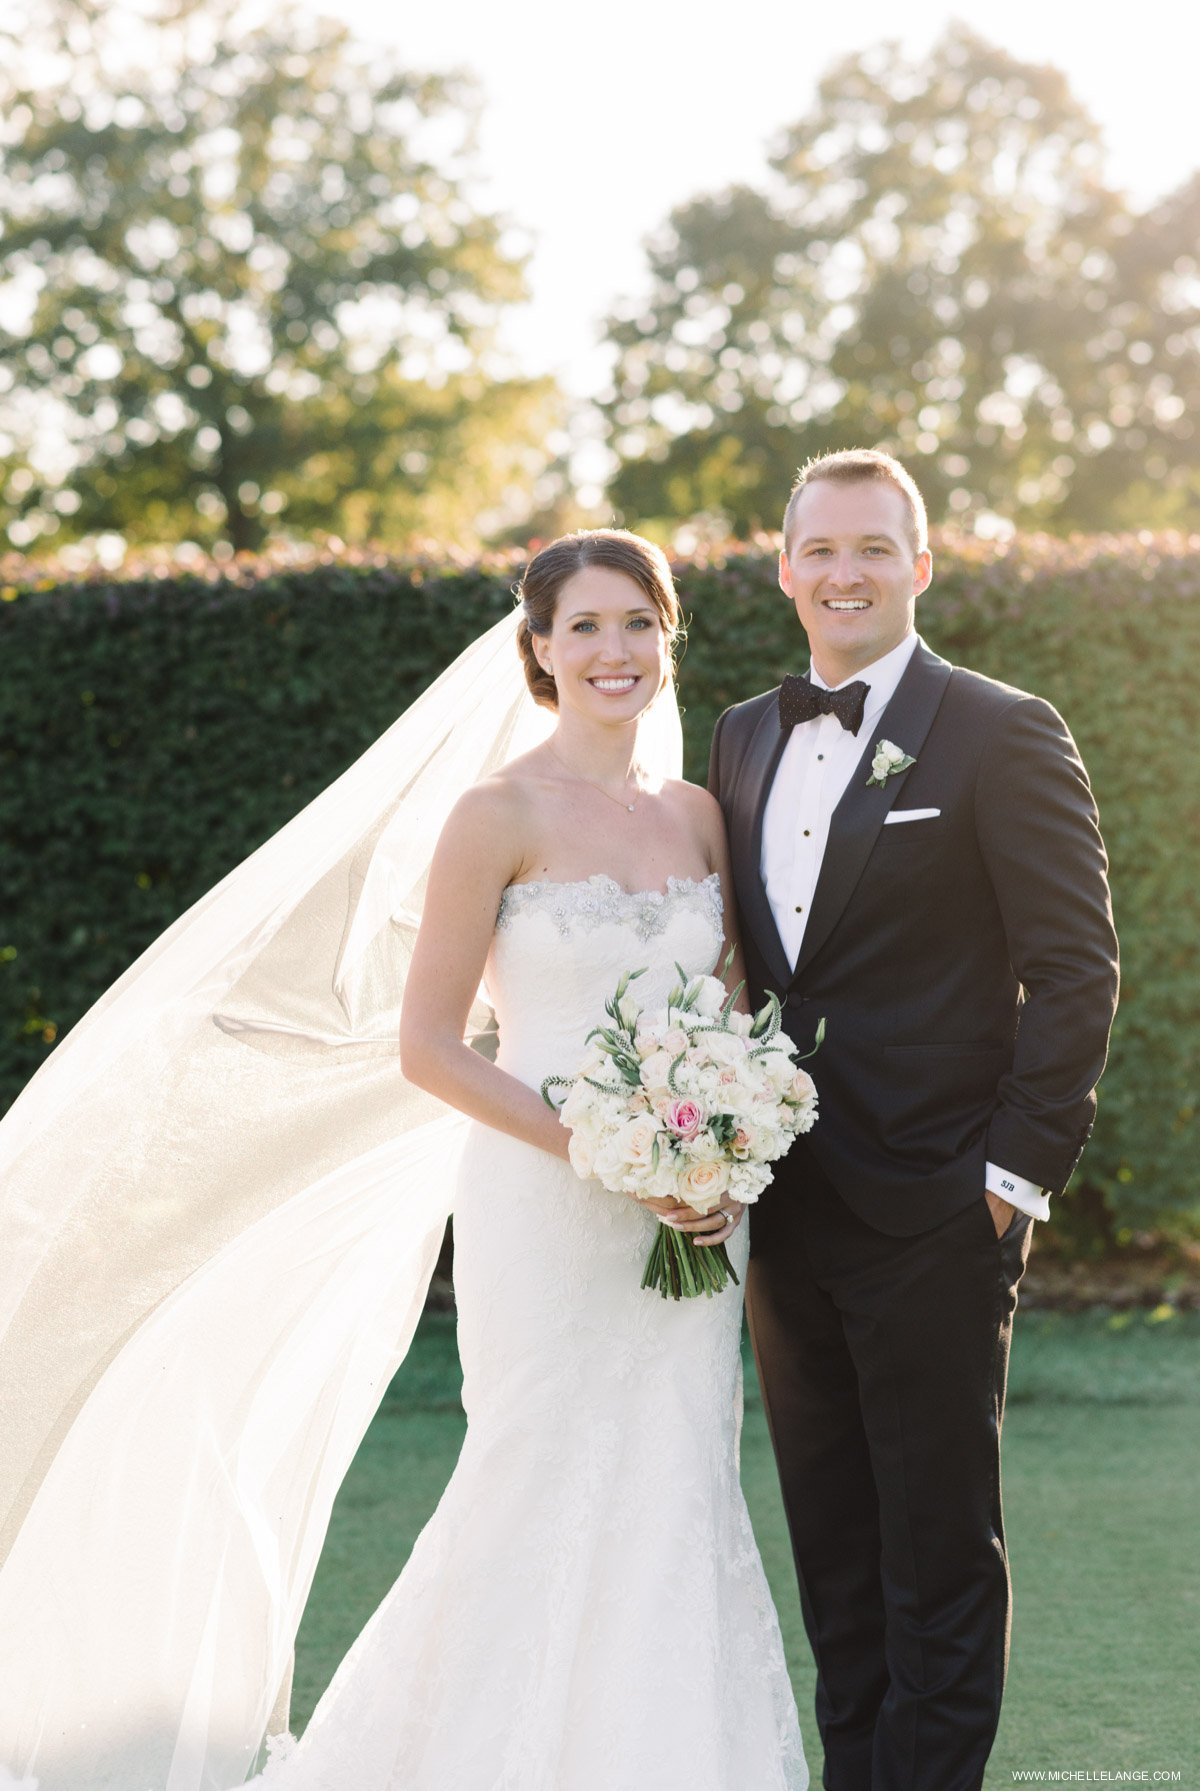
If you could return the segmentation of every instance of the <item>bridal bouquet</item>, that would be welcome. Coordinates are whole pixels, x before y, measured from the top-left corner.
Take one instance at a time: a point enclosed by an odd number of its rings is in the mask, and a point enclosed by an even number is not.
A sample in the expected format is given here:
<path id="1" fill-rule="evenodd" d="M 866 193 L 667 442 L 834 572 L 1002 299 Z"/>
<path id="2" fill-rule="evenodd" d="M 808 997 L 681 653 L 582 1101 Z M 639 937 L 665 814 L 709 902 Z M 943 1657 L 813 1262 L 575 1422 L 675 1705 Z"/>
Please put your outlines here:
<path id="1" fill-rule="evenodd" d="M 742 984 L 731 995 L 715 976 L 688 977 L 677 965 L 679 979 L 663 1009 L 643 1013 L 627 991 L 641 970 L 625 973 L 604 1009 L 609 1021 L 589 1033 L 587 1055 L 574 1077 L 549 1077 L 542 1085 L 543 1098 L 553 1106 L 552 1090 L 568 1090 L 558 1112 L 571 1131 L 569 1158 L 577 1175 L 598 1178 L 607 1189 L 643 1198 L 671 1198 L 707 1215 L 727 1194 L 744 1203 L 753 1202 L 772 1178 L 771 1164 L 817 1119 L 817 1093 L 810 1075 L 799 1067 L 794 1044 L 781 1030 L 781 1008 L 773 993 L 755 1017 L 733 1011 Z M 660 1223 L 641 1284 L 676 1299 L 721 1291 L 735 1273 L 724 1246 L 695 1246 L 688 1235 Z M 818 1030 L 814 1052 L 823 1036 L 824 1021 Z"/>

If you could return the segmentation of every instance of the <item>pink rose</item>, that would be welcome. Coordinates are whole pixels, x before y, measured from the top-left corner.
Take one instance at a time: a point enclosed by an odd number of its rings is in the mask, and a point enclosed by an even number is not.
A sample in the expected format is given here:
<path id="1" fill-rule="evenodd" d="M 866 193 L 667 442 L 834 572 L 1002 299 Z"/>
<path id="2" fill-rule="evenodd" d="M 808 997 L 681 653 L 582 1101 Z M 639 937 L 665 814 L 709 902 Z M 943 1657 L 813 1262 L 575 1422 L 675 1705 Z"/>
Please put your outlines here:
<path id="1" fill-rule="evenodd" d="M 746 1160 L 758 1149 L 760 1138 L 757 1128 L 749 1124 L 739 1124 L 729 1147 L 731 1154 L 739 1160 Z"/>
<path id="2" fill-rule="evenodd" d="M 682 1099 L 672 1102 L 665 1115 L 666 1126 L 674 1135 L 684 1140 L 691 1140 L 699 1131 L 703 1122 L 703 1111 L 698 1103 L 689 1099 Z"/>

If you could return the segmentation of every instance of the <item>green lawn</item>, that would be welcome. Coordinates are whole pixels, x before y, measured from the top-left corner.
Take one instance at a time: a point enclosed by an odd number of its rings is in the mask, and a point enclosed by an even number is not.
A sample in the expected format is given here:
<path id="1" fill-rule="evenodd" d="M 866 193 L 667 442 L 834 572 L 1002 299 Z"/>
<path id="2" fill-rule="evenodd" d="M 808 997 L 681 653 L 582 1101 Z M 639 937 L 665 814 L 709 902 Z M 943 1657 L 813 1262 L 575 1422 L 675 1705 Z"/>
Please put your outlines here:
<path id="1" fill-rule="evenodd" d="M 1005 1433 L 1005 1501 L 1016 1594 L 1012 1661 L 1003 1721 L 986 1782 L 988 1791 L 1012 1785 L 1014 1771 L 1049 1769 L 1099 1775 L 1177 1769 L 1185 1786 L 1200 1783 L 1200 1313 L 1153 1321 L 1144 1316 L 1020 1314 L 1016 1328 Z M 424 1320 L 408 1360 L 384 1401 L 342 1489 L 298 1643 L 292 1727 L 302 1726 L 346 1647 L 399 1569 L 449 1476 L 463 1433 L 452 1319 L 434 1314 Z M 800 1619 L 783 1519 L 752 1363 L 747 1360 L 743 1479 L 768 1573 L 775 1591 L 813 1771 L 819 1784 L 812 1706 L 813 1675 Z"/>

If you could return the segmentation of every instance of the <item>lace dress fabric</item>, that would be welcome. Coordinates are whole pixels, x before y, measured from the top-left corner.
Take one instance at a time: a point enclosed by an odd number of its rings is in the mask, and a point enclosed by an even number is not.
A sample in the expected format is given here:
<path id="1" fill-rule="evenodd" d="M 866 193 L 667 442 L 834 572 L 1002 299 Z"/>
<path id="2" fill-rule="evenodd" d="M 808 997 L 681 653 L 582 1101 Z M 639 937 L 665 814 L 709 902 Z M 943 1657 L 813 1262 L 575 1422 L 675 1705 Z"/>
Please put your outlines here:
<path id="1" fill-rule="evenodd" d="M 741 1290 L 674 1304 L 638 1286 L 656 1220 L 628 1199 L 579 1180 L 565 1162 L 483 1126 L 472 1128 L 455 1205 L 455 1274 L 468 1432 L 453 1477 L 401 1575 L 346 1656 L 299 1743 L 286 1739 L 256 1784 L 268 1791 L 803 1791 L 808 1779 L 779 1629 L 739 1483 Z M 665 893 L 627 892 L 607 876 L 574 883 L 528 883 L 504 892 L 487 973 L 499 1023 L 499 1063 L 530 1086 L 573 1067 L 621 972 L 646 967 L 635 988 L 647 1006 L 663 1002 L 679 964 L 692 973 L 713 968 L 722 936 L 719 882 L 671 879 Z M 729 1243 L 740 1276 L 746 1264 L 747 1227 Z"/>

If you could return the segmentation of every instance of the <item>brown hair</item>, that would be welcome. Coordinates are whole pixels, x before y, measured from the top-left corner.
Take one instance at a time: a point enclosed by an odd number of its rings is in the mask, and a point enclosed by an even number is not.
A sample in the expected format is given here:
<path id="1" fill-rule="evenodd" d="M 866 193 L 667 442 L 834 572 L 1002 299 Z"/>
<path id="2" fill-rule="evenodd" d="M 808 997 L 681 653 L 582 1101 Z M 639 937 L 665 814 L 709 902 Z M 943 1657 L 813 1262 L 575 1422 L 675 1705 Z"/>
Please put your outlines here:
<path id="1" fill-rule="evenodd" d="M 916 555 L 926 551 L 928 543 L 928 529 L 925 505 L 914 479 L 898 460 L 880 450 L 848 449 L 812 458 L 799 469 L 786 508 L 783 525 L 785 550 L 790 553 L 790 539 L 800 495 L 808 485 L 821 480 L 842 484 L 876 482 L 889 484 L 900 492 L 908 513 L 910 542 Z"/>
<path id="2" fill-rule="evenodd" d="M 526 569 L 517 591 L 524 611 L 516 635 L 528 685 L 536 702 L 557 710 L 556 680 L 539 665 L 532 646 L 533 635 L 545 637 L 551 632 L 561 589 L 574 574 L 589 566 L 605 567 L 623 574 L 635 582 L 656 607 L 671 649 L 681 630 L 680 606 L 666 555 L 653 543 L 624 529 L 583 530 L 559 538 L 537 552 Z"/>

